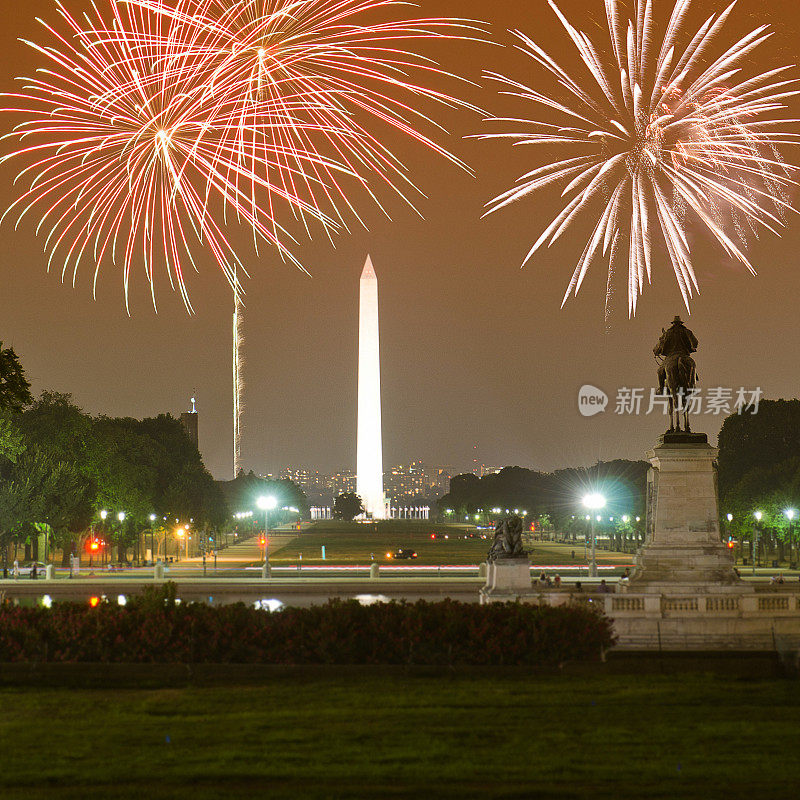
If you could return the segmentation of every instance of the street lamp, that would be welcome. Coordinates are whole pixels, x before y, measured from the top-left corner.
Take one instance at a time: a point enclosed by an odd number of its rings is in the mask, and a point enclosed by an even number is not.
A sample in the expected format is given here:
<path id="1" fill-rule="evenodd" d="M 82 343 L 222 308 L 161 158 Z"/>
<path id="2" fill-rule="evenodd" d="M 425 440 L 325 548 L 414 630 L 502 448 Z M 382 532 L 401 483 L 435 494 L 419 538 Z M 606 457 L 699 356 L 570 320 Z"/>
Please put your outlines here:
<path id="1" fill-rule="evenodd" d="M 752 540 L 752 574 L 755 575 L 756 571 L 756 560 L 758 536 L 758 524 L 761 520 L 763 515 L 761 511 L 758 510 L 753 513 L 757 523 L 754 529 Z"/>
<path id="2" fill-rule="evenodd" d="M 606 499 L 602 494 L 594 492 L 584 496 L 583 501 L 583 505 L 590 510 L 595 510 L 603 508 L 606 503 Z M 597 569 L 596 556 L 595 516 L 591 515 L 591 562 L 589 572 L 590 577 L 596 577 L 598 573 Z M 598 521 L 601 517 L 597 515 Z"/>
<path id="3" fill-rule="evenodd" d="M 181 541 L 186 541 L 186 535 L 184 527 L 179 527 L 176 532 L 178 537 Z M 185 552 L 185 558 L 188 558 L 188 543 Z"/>
<path id="4" fill-rule="evenodd" d="M 149 515 L 150 525 L 151 542 L 150 557 L 151 555 L 150 561 L 154 564 L 156 560 L 154 550 L 154 523 L 156 519 L 156 514 L 152 513 Z"/>
<path id="5" fill-rule="evenodd" d="M 265 512 L 265 527 L 264 550 L 264 560 L 262 570 L 262 578 L 267 579 L 270 575 L 268 551 L 269 533 L 269 511 L 277 507 L 277 499 L 273 496 L 258 496 L 257 506 Z"/>
<path id="6" fill-rule="evenodd" d="M 789 522 L 789 563 L 791 569 L 792 562 L 793 528 L 793 521 L 797 515 L 797 510 L 790 508 L 783 511 Z"/>
<path id="7" fill-rule="evenodd" d="M 728 546 L 733 549 L 735 546 L 732 539 L 731 529 L 731 525 L 733 518 L 733 514 L 729 512 L 726 514 L 727 524 Z M 734 565 L 736 561 L 736 553 L 735 548 L 733 553 L 734 557 Z"/>

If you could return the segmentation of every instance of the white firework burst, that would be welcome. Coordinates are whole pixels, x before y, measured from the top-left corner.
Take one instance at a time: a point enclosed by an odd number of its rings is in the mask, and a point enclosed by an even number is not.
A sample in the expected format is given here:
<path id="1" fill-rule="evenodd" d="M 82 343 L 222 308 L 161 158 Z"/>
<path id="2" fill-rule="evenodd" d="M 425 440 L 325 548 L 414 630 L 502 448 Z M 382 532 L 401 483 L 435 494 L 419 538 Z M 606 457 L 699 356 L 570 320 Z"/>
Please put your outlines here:
<path id="1" fill-rule="evenodd" d="M 579 216 L 594 214 L 595 225 L 576 266 L 561 305 L 578 291 L 591 264 L 600 257 L 607 265 L 606 316 L 608 312 L 616 263 L 627 255 L 628 316 L 633 315 L 645 282 L 650 282 L 654 248 L 664 245 L 688 311 L 692 294 L 699 289 L 686 234 L 687 224 L 701 222 L 726 252 L 756 274 L 745 252 L 747 239 L 765 229 L 779 234 L 791 205 L 788 194 L 798 168 L 783 160 L 780 147 L 798 142 L 786 101 L 799 93 L 789 65 L 758 71 L 750 58 L 773 34 L 762 24 L 739 39 L 725 40 L 725 25 L 736 3 L 709 17 L 698 29 L 687 29 L 686 20 L 691 0 L 677 0 L 662 37 L 657 36 L 652 0 L 631 0 L 629 16 L 619 0 L 604 0 L 610 43 L 598 43 L 570 23 L 554 2 L 547 0 L 579 54 L 582 76 L 573 75 L 527 35 L 513 30 L 520 49 L 555 79 L 559 90 L 536 89 L 494 72 L 486 75 L 501 84 L 503 92 L 535 104 L 547 119 L 492 118 L 488 121 L 523 125 L 523 131 L 481 134 L 478 138 L 496 138 L 556 148 L 556 157 L 520 177 L 516 185 L 487 203 L 487 215 L 551 185 L 562 185 L 562 207 L 530 249 L 524 264 L 542 247 L 556 242 Z"/>

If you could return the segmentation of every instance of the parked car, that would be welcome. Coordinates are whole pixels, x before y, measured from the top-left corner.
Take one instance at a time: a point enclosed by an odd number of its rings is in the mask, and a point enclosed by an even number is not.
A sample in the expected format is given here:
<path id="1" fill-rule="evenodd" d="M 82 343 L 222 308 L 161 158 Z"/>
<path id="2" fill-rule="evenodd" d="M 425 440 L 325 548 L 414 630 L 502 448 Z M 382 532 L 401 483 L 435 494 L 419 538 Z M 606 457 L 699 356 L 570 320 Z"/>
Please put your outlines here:
<path id="1" fill-rule="evenodd" d="M 34 564 L 19 565 L 19 573 L 20 577 L 30 577 Z M 45 574 L 46 566 L 43 562 L 35 562 L 37 577 L 44 578 Z M 12 569 L 9 567 L 9 574 L 12 574 Z"/>
<path id="2" fill-rule="evenodd" d="M 401 548 L 397 550 L 392 552 L 388 552 L 385 556 L 389 559 L 393 559 L 397 560 L 402 559 L 415 559 L 418 557 L 416 551 L 409 549 Z"/>

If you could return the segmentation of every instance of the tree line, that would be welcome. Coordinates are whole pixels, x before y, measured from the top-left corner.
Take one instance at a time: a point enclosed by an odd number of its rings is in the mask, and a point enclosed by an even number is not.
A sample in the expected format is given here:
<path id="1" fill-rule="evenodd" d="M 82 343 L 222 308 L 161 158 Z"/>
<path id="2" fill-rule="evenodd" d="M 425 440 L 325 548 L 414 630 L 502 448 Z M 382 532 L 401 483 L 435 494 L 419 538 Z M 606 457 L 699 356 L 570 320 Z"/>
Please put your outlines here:
<path id="1" fill-rule="evenodd" d="M 201 538 L 229 523 L 230 514 L 222 491 L 205 467 L 197 449 L 178 420 L 167 414 L 141 420 L 89 415 L 76 406 L 69 395 L 46 390 L 35 400 L 16 353 L 0 344 L 0 548 L 7 566 L 10 549 L 25 548 L 23 558 L 44 558 L 38 550 L 40 539 L 50 551 L 61 550 L 63 565 L 68 565 L 70 555 L 81 553 L 89 537 L 104 537 L 116 559 L 124 562 L 138 545 L 142 531 L 164 533 L 180 522 Z"/>
<path id="2" fill-rule="evenodd" d="M 451 480 L 449 492 L 438 500 L 438 510 L 443 519 L 457 521 L 484 521 L 513 512 L 524 513 L 525 521 L 566 532 L 585 527 L 586 510 L 582 504 L 584 496 L 591 493 L 601 493 L 607 501 L 602 513 L 605 519 L 612 517 L 618 526 L 635 527 L 637 516 L 643 529 L 648 462 L 621 460 L 597 463 L 591 467 L 562 469 L 554 472 L 543 472 L 515 466 L 505 467 L 496 473 L 480 477 L 470 474 L 455 475 Z"/>
<path id="3" fill-rule="evenodd" d="M 777 551 L 778 560 L 797 561 L 793 552 L 800 530 L 800 399 L 785 400 L 761 400 L 756 414 L 733 414 L 725 419 L 719 435 L 719 493 L 723 531 L 740 540 L 760 539 L 759 546 Z"/>

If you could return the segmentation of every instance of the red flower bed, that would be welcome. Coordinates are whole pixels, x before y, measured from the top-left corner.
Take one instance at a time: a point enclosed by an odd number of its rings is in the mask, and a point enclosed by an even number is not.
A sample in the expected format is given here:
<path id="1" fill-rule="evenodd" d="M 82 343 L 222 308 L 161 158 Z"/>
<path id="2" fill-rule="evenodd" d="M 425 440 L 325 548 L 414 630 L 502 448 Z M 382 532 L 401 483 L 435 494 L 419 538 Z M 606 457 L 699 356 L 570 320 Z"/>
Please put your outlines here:
<path id="1" fill-rule="evenodd" d="M 455 602 L 377 603 L 369 606 L 338 601 L 306 609 L 290 608 L 272 614 L 240 604 L 221 606 L 198 604 L 176 605 L 169 590 L 132 600 L 125 608 L 104 602 L 95 608 L 73 603 L 56 604 L 51 608 L 0 607 L 0 661 L 244 663 L 294 664 L 536 665 L 558 664 L 570 660 L 596 660 L 615 642 L 609 619 L 586 607 L 552 607 L 508 603 L 485 606 Z"/>

